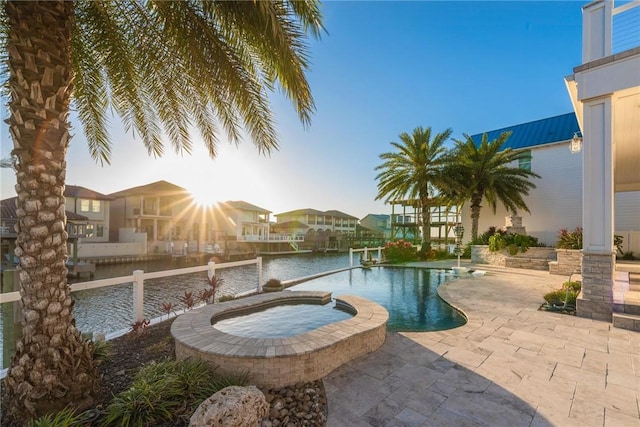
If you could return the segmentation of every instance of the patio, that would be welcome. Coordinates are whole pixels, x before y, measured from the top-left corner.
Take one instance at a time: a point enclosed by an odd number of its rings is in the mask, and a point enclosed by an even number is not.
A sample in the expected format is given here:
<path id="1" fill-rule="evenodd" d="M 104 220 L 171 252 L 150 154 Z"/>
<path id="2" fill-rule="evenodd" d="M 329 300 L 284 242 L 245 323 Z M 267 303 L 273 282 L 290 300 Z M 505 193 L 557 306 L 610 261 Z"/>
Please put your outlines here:
<path id="1" fill-rule="evenodd" d="M 354 360 L 331 373 L 324 381 L 329 404 L 329 426 L 640 426 L 640 333 L 612 327 L 612 323 L 538 310 L 544 293 L 560 287 L 567 277 L 551 275 L 547 272 L 481 265 L 476 267 L 488 271 L 484 277 L 457 280 L 442 286 L 439 291 L 443 298 L 467 314 L 469 321 L 465 326 L 448 331 L 412 333 L 388 333 L 385 344 L 379 350 Z M 415 263 L 437 269 L 452 262 Z"/>

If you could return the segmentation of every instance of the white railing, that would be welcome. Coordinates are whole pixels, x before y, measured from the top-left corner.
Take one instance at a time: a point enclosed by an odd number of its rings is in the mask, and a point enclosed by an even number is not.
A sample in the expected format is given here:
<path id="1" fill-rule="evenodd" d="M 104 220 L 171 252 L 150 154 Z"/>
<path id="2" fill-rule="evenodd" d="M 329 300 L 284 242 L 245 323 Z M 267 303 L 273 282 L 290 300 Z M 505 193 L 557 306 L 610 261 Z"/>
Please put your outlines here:
<path id="1" fill-rule="evenodd" d="M 144 320 L 143 308 L 144 294 L 144 281 L 148 279 L 153 279 L 208 271 L 209 277 L 214 277 L 216 269 L 222 269 L 247 265 L 256 264 L 258 273 L 257 293 L 262 292 L 262 285 L 263 281 L 262 272 L 262 258 L 258 257 L 255 259 L 222 263 L 209 262 L 207 265 L 170 270 L 146 273 L 142 270 L 135 270 L 132 275 L 91 281 L 78 283 L 70 285 L 71 292 L 93 289 L 129 283 L 133 283 L 133 317 L 135 322 Z M 5 293 L 0 293 L 0 304 L 20 301 L 20 291 Z"/>
<path id="2" fill-rule="evenodd" d="M 369 248 L 365 247 L 365 248 L 356 249 L 352 248 L 349 249 L 349 259 L 351 269 L 354 265 L 353 260 L 353 254 L 363 252 L 363 259 L 368 261 L 369 252 L 377 251 L 377 258 L 374 260 L 377 262 L 382 262 L 382 253 L 383 247 Z"/>
<path id="3" fill-rule="evenodd" d="M 615 8 L 614 0 L 607 0 L 599 2 L 593 2 L 583 7 L 583 64 L 640 46 L 640 27 L 638 23 L 640 18 L 640 1 L 631 1 Z"/>

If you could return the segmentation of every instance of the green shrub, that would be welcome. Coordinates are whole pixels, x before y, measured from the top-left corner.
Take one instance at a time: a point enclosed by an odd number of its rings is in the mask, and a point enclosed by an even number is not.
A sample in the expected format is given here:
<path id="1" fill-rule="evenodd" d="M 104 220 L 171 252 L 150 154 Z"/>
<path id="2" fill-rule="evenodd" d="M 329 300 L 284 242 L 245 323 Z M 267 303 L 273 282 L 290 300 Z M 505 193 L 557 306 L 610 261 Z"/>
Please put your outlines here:
<path id="1" fill-rule="evenodd" d="M 583 231 L 582 227 L 577 227 L 574 231 L 570 232 L 566 229 L 561 229 L 558 235 L 558 239 L 556 243 L 556 248 L 565 249 L 582 249 L 583 245 Z"/>
<path id="2" fill-rule="evenodd" d="M 387 262 L 392 263 L 401 263 L 417 261 L 419 258 L 416 248 L 410 242 L 400 239 L 395 242 L 386 242 L 384 250 L 384 255 Z"/>
<path id="3" fill-rule="evenodd" d="M 201 402 L 223 388 L 232 385 L 246 385 L 248 381 L 248 375 L 222 375 L 216 372 L 202 361 L 195 360 L 169 361 L 148 364 L 136 374 L 132 387 L 116 395 L 106 410 L 106 418 L 100 423 L 104 426 L 118 425 L 135 427 L 149 426 L 164 422 L 175 421 L 184 416 L 190 416 Z"/>
<path id="4" fill-rule="evenodd" d="M 27 427 L 79 427 L 84 425 L 84 419 L 81 414 L 77 416 L 72 409 L 68 407 L 54 414 L 50 414 L 42 416 L 34 420 L 30 420 Z"/>
<path id="5" fill-rule="evenodd" d="M 565 298 L 568 305 L 575 305 L 579 293 L 571 290 L 568 291 L 563 289 L 559 289 L 548 293 L 544 295 L 544 298 L 547 303 L 555 305 L 560 305 L 565 303 Z"/>
<path id="6" fill-rule="evenodd" d="M 526 252 L 531 247 L 540 246 L 538 239 L 532 236 L 518 234 L 516 233 L 496 233 L 489 237 L 489 249 L 493 252 L 502 250 L 506 248 L 510 255 L 515 255 L 519 252 Z"/>
<path id="7" fill-rule="evenodd" d="M 572 281 L 570 282 L 568 281 L 563 283 L 563 288 L 561 289 L 566 290 L 568 287 L 571 291 L 579 293 L 581 290 L 581 282 L 579 281 Z"/>
<path id="8" fill-rule="evenodd" d="M 103 339 L 104 340 L 98 340 L 93 342 L 93 359 L 98 365 L 108 360 L 109 360 L 112 348 L 112 343 Z"/>
<path id="9" fill-rule="evenodd" d="M 625 260 L 635 260 L 636 258 L 633 251 L 626 251 L 628 252 L 624 252 L 620 259 Z"/>
<path id="10" fill-rule="evenodd" d="M 228 295 L 223 295 L 219 297 L 218 302 L 223 302 L 235 300 L 237 298 L 233 295 L 227 294 Z"/>
<path id="11" fill-rule="evenodd" d="M 614 235 L 614 246 L 616 247 L 617 253 L 617 254 L 621 255 L 625 254 L 623 252 L 623 236 L 619 235 Z"/>

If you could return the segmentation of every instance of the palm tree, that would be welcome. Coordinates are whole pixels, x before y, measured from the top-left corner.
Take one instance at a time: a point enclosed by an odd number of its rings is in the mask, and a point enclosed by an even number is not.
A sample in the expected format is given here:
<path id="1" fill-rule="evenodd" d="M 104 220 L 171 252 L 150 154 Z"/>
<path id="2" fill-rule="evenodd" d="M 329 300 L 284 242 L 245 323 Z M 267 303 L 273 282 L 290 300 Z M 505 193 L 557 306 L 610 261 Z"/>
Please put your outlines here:
<path id="1" fill-rule="evenodd" d="M 109 163 L 110 153 L 107 112 L 116 111 L 128 130 L 136 131 L 150 154 L 161 156 L 166 138 L 176 151 L 189 153 L 192 146 L 190 130 L 196 128 L 213 158 L 221 131 L 233 142 L 239 143 L 241 129 L 245 129 L 260 152 L 268 153 L 278 145 L 267 97 L 278 86 L 292 103 L 304 125 L 308 124 L 315 106 L 305 74 L 309 67 L 307 36 L 318 37 L 323 29 L 319 0 L 229 1 L 62 1 L 5 1 L 0 16 L 0 33 L 6 45 L 6 66 L 1 71 L 10 94 L 8 122 L 14 146 L 11 157 L 15 160 L 18 222 L 16 247 L 23 311 L 23 333 L 5 380 L 11 416 L 19 422 L 69 406 L 81 409 L 92 405 L 99 384 L 89 345 L 74 326 L 65 262 L 67 258 L 64 197 L 66 166 L 65 156 L 71 139 L 68 117 L 71 101 L 78 111 L 94 160 Z"/>
<path id="2" fill-rule="evenodd" d="M 464 134 L 465 140 L 454 140 L 456 145 L 447 161 L 448 165 L 445 169 L 445 182 L 442 188 L 443 193 L 459 203 L 470 200 L 470 205 L 472 224 L 472 239 L 476 239 L 478 235 L 478 224 L 483 199 L 492 207 L 494 214 L 499 200 L 507 210 L 515 214 L 518 209 L 529 211 L 523 197 L 528 195 L 530 190 L 536 187 L 529 178 L 539 178 L 539 174 L 514 166 L 510 166 L 513 162 L 517 162 L 522 154 L 511 149 L 501 149 L 512 132 L 505 132 L 489 143 L 487 133 L 483 134 L 482 139 L 479 145 L 468 135 Z"/>
<path id="3" fill-rule="evenodd" d="M 420 204 L 423 230 L 422 251 L 427 252 L 431 246 L 431 231 L 430 218 L 431 198 L 436 187 L 442 179 L 441 172 L 444 165 L 443 161 L 446 150 L 444 144 L 452 133 L 452 129 L 447 129 L 431 138 L 432 131 L 429 126 L 425 129 L 419 126 L 414 129 L 412 134 L 403 133 L 399 135 L 401 142 L 390 142 L 398 151 L 383 153 L 378 156 L 384 161 L 374 169 L 382 171 L 375 177 L 378 181 L 378 193 L 375 200 L 385 199 L 385 202 L 403 199 L 416 199 Z"/>

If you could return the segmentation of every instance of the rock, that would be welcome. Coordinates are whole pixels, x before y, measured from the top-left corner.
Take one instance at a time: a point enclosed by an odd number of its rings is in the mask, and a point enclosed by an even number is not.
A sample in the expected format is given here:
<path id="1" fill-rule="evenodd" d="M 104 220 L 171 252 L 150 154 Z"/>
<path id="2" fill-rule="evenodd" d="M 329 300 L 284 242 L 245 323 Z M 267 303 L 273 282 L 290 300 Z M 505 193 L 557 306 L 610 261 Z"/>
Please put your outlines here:
<path id="1" fill-rule="evenodd" d="M 189 427 L 256 427 L 261 426 L 262 420 L 269 412 L 269 406 L 265 399 L 264 394 L 255 386 L 242 387 L 238 386 L 231 386 L 225 388 L 214 394 L 203 402 L 192 415 L 190 419 Z"/>

